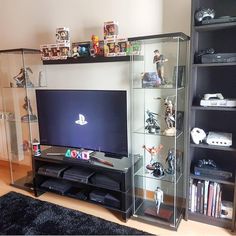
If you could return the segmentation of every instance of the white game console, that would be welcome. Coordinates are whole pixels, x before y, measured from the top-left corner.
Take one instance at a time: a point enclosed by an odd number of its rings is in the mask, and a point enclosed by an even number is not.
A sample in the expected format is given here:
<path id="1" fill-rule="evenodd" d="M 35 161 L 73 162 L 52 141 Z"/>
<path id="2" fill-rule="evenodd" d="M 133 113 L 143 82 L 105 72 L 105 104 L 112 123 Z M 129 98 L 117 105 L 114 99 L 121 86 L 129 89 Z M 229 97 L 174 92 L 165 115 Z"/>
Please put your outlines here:
<path id="1" fill-rule="evenodd" d="M 232 144 L 232 133 L 215 132 L 209 132 L 206 138 L 206 143 L 210 145 L 225 146 L 231 146 Z"/>
<path id="2" fill-rule="evenodd" d="M 200 106 L 209 107 L 207 106 L 223 107 L 236 107 L 236 99 L 212 99 L 208 100 L 202 99 L 200 102 Z"/>
<path id="3" fill-rule="evenodd" d="M 200 106 L 204 106 L 205 107 L 209 106 L 222 107 L 236 107 L 236 99 L 225 99 L 221 93 L 216 93 L 214 94 L 205 94 L 203 98 L 200 102 Z"/>

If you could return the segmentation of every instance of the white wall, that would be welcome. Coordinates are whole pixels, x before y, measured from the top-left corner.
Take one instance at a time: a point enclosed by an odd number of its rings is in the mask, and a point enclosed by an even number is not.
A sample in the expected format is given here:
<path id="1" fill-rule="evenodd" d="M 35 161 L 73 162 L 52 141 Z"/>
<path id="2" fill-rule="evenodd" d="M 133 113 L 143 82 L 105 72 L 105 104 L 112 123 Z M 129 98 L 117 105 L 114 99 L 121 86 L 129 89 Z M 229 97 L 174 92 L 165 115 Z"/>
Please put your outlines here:
<path id="1" fill-rule="evenodd" d="M 92 34 L 97 34 L 101 39 L 103 36 L 103 22 L 111 20 L 115 20 L 119 22 L 119 29 L 121 37 L 129 37 L 141 35 L 157 34 L 165 32 L 173 32 L 182 31 L 189 34 L 190 14 L 190 0 L 179 0 L 177 1 L 169 0 L 99 0 L 101 1 L 93 0 L 26 0 L 0 0 L 0 7 L 1 11 L 0 18 L 1 38 L 0 45 L 0 49 L 25 47 L 30 48 L 39 48 L 39 44 L 55 42 L 55 30 L 57 27 L 66 26 L 71 29 L 72 41 L 81 41 L 90 39 Z"/>
<path id="2" fill-rule="evenodd" d="M 57 27 L 65 26 L 70 28 L 72 42 L 89 40 L 92 34 L 96 34 L 103 39 L 103 23 L 106 21 L 114 20 L 119 22 L 119 31 L 120 37 L 127 37 L 149 35 L 174 32 L 183 32 L 190 35 L 190 0 L 177 0 L 179 1 L 168 0 L 76 0 L 0 0 L 0 27 L 1 31 L 0 50 L 12 48 L 39 48 L 39 44 L 51 43 L 55 43 L 55 32 Z M 102 63 L 71 65 L 62 65 L 46 66 L 46 76 L 49 87 L 63 88 L 100 89 L 120 89 L 129 90 L 129 62 L 120 62 L 118 63 Z"/>

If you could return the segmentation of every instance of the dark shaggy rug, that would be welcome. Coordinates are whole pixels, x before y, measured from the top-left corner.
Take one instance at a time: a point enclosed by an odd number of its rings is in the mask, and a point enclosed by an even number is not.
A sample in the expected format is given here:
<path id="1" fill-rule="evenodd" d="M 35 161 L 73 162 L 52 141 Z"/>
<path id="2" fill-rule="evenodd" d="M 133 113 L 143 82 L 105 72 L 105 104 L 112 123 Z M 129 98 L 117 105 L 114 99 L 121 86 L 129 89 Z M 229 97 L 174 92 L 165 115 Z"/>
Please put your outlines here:
<path id="1" fill-rule="evenodd" d="M 0 234 L 21 235 L 94 235 L 148 235 L 147 233 L 125 226 L 114 223 L 77 211 L 39 200 L 14 192 L 10 192 L 0 198 Z"/>

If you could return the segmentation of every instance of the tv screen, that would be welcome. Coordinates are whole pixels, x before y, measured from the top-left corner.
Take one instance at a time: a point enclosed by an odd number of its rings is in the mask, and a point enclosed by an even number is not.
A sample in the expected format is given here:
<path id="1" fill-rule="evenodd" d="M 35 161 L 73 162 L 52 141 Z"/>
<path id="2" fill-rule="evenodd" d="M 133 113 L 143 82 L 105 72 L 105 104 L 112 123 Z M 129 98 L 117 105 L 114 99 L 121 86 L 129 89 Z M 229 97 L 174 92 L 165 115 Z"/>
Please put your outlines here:
<path id="1" fill-rule="evenodd" d="M 127 98 L 126 91 L 96 90 L 36 90 L 36 95 L 39 125 L 40 143 L 43 145 L 82 148 L 95 151 L 99 151 L 119 156 L 128 156 L 127 133 Z"/>

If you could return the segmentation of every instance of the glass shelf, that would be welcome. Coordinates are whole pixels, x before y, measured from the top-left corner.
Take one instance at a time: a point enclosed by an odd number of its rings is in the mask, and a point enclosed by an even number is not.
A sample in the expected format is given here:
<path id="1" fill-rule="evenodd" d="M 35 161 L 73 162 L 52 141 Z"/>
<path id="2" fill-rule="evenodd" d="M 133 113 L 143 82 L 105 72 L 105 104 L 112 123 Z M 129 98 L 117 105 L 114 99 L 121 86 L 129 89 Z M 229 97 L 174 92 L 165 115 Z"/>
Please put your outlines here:
<path id="1" fill-rule="evenodd" d="M 134 214 L 137 219 L 146 220 L 155 224 L 163 224 L 168 227 L 177 229 L 181 219 L 183 210 L 185 206 L 184 194 L 184 172 L 185 160 L 184 155 L 185 131 L 186 129 L 184 119 L 186 96 L 187 48 L 188 37 L 180 33 L 175 33 L 141 38 L 134 38 L 141 46 L 141 53 L 143 56 L 143 60 L 137 60 L 133 56 L 131 62 L 131 108 L 132 112 L 131 135 L 132 157 L 136 153 L 142 154 L 143 164 L 137 169 L 133 168 L 134 204 Z M 153 197 L 163 195 L 165 204 L 171 212 L 171 216 L 168 220 L 164 220 L 155 215 L 155 201 L 150 201 Z M 166 157 L 166 161 L 160 158 L 159 173 L 166 173 L 161 177 L 155 177 L 152 170 L 148 170 L 146 167 L 152 155 L 158 156 L 160 151 L 161 156 Z M 168 174 L 167 170 L 173 171 L 173 175 Z M 165 199 L 169 198 L 168 205 Z M 164 211 L 169 212 L 166 208 Z M 159 131 L 156 127 L 160 127 Z M 166 165 L 169 168 L 165 169 Z"/>

